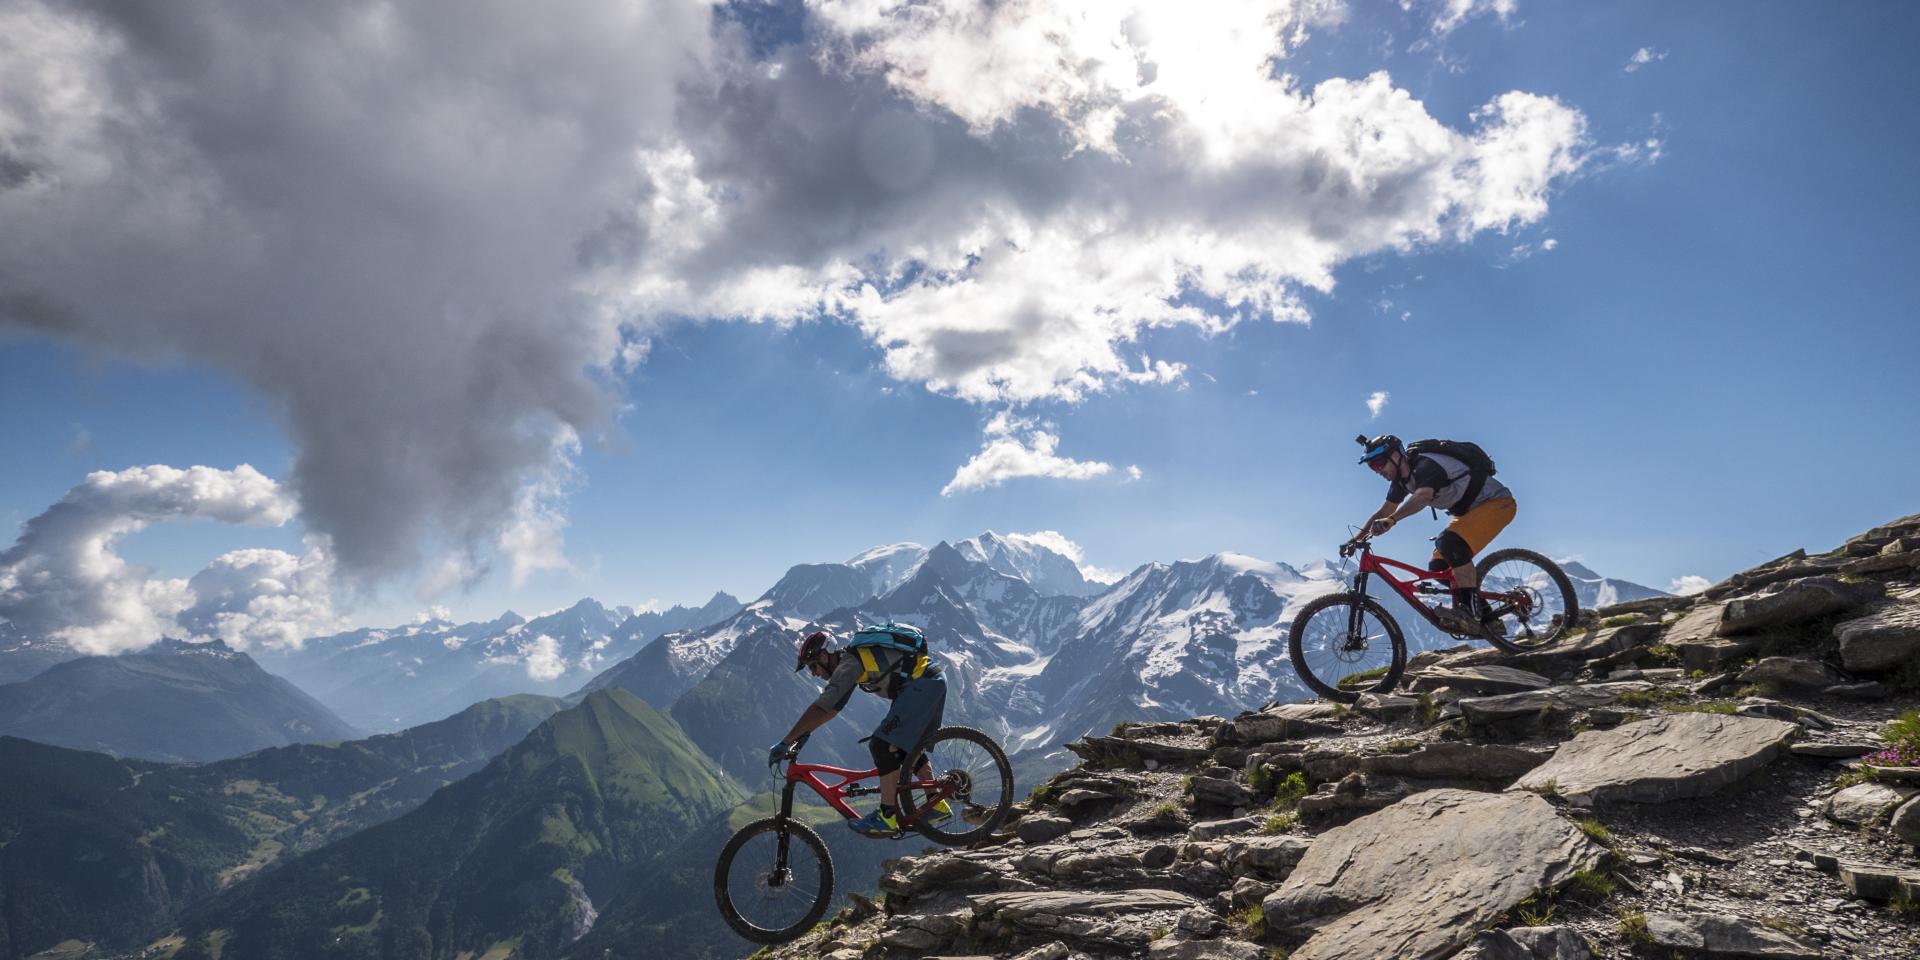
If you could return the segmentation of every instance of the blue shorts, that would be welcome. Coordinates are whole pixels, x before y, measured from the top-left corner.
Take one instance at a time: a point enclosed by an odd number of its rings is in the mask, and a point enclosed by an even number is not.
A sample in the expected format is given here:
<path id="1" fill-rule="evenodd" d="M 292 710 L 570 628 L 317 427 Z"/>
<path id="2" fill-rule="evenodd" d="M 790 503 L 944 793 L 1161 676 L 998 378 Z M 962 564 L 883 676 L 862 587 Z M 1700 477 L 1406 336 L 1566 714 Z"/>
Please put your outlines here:
<path id="1" fill-rule="evenodd" d="M 943 717 L 946 686 L 943 676 L 933 675 L 906 682 L 900 687 L 885 718 L 873 734 L 874 738 L 885 742 L 903 751 L 911 751 L 926 736 L 939 728 Z"/>

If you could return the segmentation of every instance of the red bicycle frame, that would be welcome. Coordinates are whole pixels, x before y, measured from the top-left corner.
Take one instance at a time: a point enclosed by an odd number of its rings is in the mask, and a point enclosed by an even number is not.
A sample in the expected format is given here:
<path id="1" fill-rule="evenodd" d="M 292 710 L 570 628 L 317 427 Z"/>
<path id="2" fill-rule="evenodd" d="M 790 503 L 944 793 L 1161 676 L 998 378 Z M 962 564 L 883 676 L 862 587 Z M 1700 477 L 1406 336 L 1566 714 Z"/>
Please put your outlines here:
<path id="1" fill-rule="evenodd" d="M 1397 594 L 1429 623 L 1443 632 L 1453 632 L 1438 622 L 1430 607 L 1421 600 L 1419 595 L 1450 592 L 1454 581 L 1451 568 L 1436 571 L 1418 567 L 1374 553 L 1369 541 L 1361 540 L 1348 544 L 1361 552 L 1361 558 L 1353 589 L 1355 593 L 1366 594 L 1368 575 L 1376 575 L 1388 583 Z M 1522 594 L 1483 591 L 1481 596 L 1497 613 L 1512 610 L 1524 611 L 1530 607 L 1530 598 Z M 1396 578 L 1389 568 L 1395 568 L 1413 574 L 1409 579 Z M 1424 581 L 1434 581 L 1445 586 L 1420 586 Z"/>
<path id="2" fill-rule="evenodd" d="M 846 798 L 880 794 L 879 785 L 860 786 L 860 782 L 880 777 L 878 768 L 871 768 L 863 771 L 818 764 L 803 764 L 795 762 L 788 765 L 781 812 L 783 817 L 791 817 L 795 786 L 804 785 L 811 789 L 845 818 L 856 819 L 862 816 L 846 802 Z M 931 780 L 904 780 L 898 785 L 901 790 L 913 789 L 928 799 L 923 803 L 919 803 L 911 816 L 903 818 L 900 823 L 903 828 L 911 827 L 935 804 L 953 795 L 955 791 L 952 784 L 936 778 Z M 830 784 L 823 777 L 838 778 Z"/>

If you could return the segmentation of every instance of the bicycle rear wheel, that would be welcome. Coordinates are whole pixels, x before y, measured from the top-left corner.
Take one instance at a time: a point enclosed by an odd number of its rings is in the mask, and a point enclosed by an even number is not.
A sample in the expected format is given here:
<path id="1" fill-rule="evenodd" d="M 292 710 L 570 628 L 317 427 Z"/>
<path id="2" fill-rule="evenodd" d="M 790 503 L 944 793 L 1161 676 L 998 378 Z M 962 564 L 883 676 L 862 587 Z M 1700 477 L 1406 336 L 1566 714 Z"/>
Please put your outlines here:
<path id="1" fill-rule="evenodd" d="M 780 827 L 784 818 L 775 816 L 750 823 L 735 834 L 722 849 L 715 867 L 714 891 L 722 917 L 734 931 L 751 942 L 774 945 L 792 940 L 809 931 L 824 915 L 832 897 L 833 863 L 824 841 L 812 829 L 795 819 L 785 819 L 784 843 Z M 785 849 L 784 868 L 780 868 L 782 845 Z"/>
<path id="2" fill-rule="evenodd" d="M 1404 669 L 1406 657 L 1405 641 L 1398 625 L 1374 599 L 1350 592 L 1318 597 L 1297 612 L 1289 632 L 1289 653 L 1297 673 L 1313 690 L 1327 699 L 1354 703 L 1362 692 L 1388 692 L 1397 684 Z"/>
<path id="3" fill-rule="evenodd" d="M 897 797 L 902 818 L 922 814 L 914 828 L 927 838 L 948 846 L 964 846 L 986 840 L 1009 814 L 1013 800 L 1014 779 L 1011 765 L 999 745 L 990 736 L 968 727 L 943 727 L 922 743 L 906 760 Z M 922 778 L 919 772 L 922 762 L 931 764 L 931 778 Z M 944 800 L 950 807 L 943 818 L 935 807 Z"/>
<path id="4" fill-rule="evenodd" d="M 1521 652 L 1548 646 L 1563 637 L 1578 617 L 1578 602 L 1571 580 L 1557 565 L 1542 555 L 1525 549 L 1509 548 L 1490 553 L 1476 563 L 1480 593 L 1492 610 L 1486 639 L 1507 652 Z"/>

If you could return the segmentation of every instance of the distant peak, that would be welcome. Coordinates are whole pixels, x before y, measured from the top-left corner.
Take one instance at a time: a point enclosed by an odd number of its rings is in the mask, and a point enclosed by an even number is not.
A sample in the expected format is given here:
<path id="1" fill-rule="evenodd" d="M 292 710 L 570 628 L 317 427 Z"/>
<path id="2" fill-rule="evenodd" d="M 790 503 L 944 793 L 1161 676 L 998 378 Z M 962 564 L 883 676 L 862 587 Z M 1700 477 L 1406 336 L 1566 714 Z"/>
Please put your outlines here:
<path id="1" fill-rule="evenodd" d="M 739 606 L 741 601 L 726 591 L 722 590 L 716 592 L 707 602 L 704 606 L 708 607 L 723 606 Z"/>

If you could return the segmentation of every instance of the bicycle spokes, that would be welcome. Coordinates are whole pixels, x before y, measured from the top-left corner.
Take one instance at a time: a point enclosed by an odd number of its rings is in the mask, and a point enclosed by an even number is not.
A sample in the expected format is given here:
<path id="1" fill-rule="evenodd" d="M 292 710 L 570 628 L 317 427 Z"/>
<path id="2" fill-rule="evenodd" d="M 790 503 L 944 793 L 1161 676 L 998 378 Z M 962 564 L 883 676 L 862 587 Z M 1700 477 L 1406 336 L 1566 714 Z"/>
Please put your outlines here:
<path id="1" fill-rule="evenodd" d="M 755 927 L 765 930 L 784 930 L 798 923 L 810 913 L 821 894 L 822 873 L 819 854 L 810 847 L 772 829 L 749 837 L 739 848 L 726 879 L 727 897 L 739 917 Z"/>

